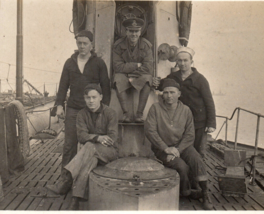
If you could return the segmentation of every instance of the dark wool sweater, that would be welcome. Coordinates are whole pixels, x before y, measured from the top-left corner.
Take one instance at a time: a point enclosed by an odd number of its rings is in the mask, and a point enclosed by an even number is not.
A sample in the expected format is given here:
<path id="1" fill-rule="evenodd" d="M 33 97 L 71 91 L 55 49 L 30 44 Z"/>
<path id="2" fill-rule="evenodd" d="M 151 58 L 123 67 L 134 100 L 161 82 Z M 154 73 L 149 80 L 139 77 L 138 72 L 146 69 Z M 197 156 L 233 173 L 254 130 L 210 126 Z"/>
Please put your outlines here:
<path id="1" fill-rule="evenodd" d="M 60 81 L 59 88 L 57 96 L 56 105 L 64 105 L 64 103 L 68 89 L 70 89 L 70 94 L 69 98 L 67 102 L 67 106 L 76 109 L 81 109 L 85 107 L 85 103 L 83 95 L 84 89 L 87 84 L 92 83 L 100 84 L 101 88 L 102 88 L 103 98 L 102 102 L 108 106 L 110 102 L 111 91 L 110 86 L 110 81 L 108 75 L 107 68 L 105 62 L 94 54 L 90 57 L 85 66 L 82 74 L 78 67 L 77 60 L 78 52 L 71 56 L 65 63 L 63 69 Z"/>
<path id="2" fill-rule="evenodd" d="M 81 144 L 84 144 L 89 141 L 92 142 L 96 143 L 95 140 L 98 136 L 105 135 L 109 136 L 112 140 L 116 143 L 118 135 L 118 122 L 116 113 L 114 110 L 107 106 L 102 104 L 95 122 L 95 124 L 92 118 L 92 112 L 86 106 L 84 109 L 80 110 L 77 116 L 76 123 L 77 132 L 78 140 Z"/>
<path id="3" fill-rule="evenodd" d="M 209 84 L 205 77 L 196 70 L 193 66 L 192 69 L 193 73 L 183 81 L 181 75 L 181 71 L 174 72 L 166 77 L 173 79 L 180 84 L 181 88 L 181 92 L 180 101 L 189 107 L 193 113 L 194 123 L 196 129 L 206 127 L 211 127 L 216 128 L 216 118 L 215 107 L 214 103 Z M 161 80 L 160 86 L 163 84 Z"/>

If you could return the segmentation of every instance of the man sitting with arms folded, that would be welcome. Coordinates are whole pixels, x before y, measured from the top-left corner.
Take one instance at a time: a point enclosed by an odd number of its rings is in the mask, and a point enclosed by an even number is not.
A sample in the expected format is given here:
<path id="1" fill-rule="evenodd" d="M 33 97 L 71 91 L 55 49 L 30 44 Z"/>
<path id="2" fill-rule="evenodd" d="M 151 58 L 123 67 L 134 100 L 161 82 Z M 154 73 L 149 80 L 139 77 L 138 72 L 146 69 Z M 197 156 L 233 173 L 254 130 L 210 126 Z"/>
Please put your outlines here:
<path id="1" fill-rule="evenodd" d="M 73 181 L 72 190 L 72 200 L 67 210 L 79 210 L 79 200 L 81 199 L 88 200 L 88 183 L 89 173 L 99 164 L 105 164 L 114 160 L 117 159 L 118 156 L 115 144 L 116 140 L 117 140 L 118 128 L 117 116 L 115 111 L 109 107 L 101 103 L 103 97 L 101 87 L 96 84 L 88 84 L 84 90 L 84 99 L 86 103 L 86 107 L 79 112 L 77 116 L 76 129 L 77 127 L 77 135 L 79 143 L 83 144 L 83 147 L 78 151 L 76 155 L 64 168 L 70 172 Z"/>
<path id="2" fill-rule="evenodd" d="M 211 210 L 213 206 L 209 197 L 207 183 L 207 176 L 205 166 L 198 152 L 194 149 L 193 144 L 195 136 L 193 119 L 191 110 L 180 101 L 178 99 L 181 94 L 179 84 L 172 79 L 167 78 L 163 82 L 161 87 L 163 92 L 162 99 L 163 100 L 158 103 L 153 104 L 149 111 L 148 115 L 145 122 L 145 134 L 152 145 L 152 149 L 157 158 L 163 162 L 164 166 L 174 169 L 180 174 L 180 192 L 182 196 L 191 196 L 197 199 L 201 197 L 203 198 L 203 208 L 206 210 Z M 191 190 L 189 178 L 195 179 L 200 185 L 203 191 Z"/>

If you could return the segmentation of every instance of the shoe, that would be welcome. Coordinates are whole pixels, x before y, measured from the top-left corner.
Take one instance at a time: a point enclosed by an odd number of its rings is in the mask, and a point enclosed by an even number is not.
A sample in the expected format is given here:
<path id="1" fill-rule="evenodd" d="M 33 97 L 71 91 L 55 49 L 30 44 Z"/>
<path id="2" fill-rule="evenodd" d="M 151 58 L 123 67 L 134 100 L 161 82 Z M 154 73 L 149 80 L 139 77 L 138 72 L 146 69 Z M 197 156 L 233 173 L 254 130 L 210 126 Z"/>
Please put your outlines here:
<path id="1" fill-rule="evenodd" d="M 138 116 L 140 117 L 136 117 L 135 122 L 138 123 L 144 123 L 144 121 L 143 116 Z"/>
<path id="2" fill-rule="evenodd" d="M 53 185 L 46 185 L 46 188 L 54 193 L 58 194 L 63 195 L 67 194 L 70 190 L 71 188 L 71 182 L 67 181 L 59 181 L 59 182 Z"/>
<path id="3" fill-rule="evenodd" d="M 192 188 L 191 193 L 189 197 L 192 199 L 197 200 L 203 197 L 203 194 L 201 190 L 193 189 Z"/>
<path id="4" fill-rule="evenodd" d="M 122 121 L 124 123 L 131 123 L 132 122 L 127 113 L 124 113 Z"/>
<path id="5" fill-rule="evenodd" d="M 135 122 L 138 123 L 144 123 L 143 114 L 143 113 L 138 112 L 137 111 L 136 116 Z"/>
<path id="6" fill-rule="evenodd" d="M 204 210 L 211 210 L 213 209 L 213 205 L 210 198 L 208 191 L 204 192 L 202 192 L 203 196 L 202 195 L 203 201 L 203 205 L 202 205 Z"/>
<path id="7" fill-rule="evenodd" d="M 194 180 L 191 182 L 191 189 L 198 190 L 202 190 L 199 184 L 200 183 Z"/>
<path id="8" fill-rule="evenodd" d="M 79 201 L 78 197 L 72 197 L 69 207 L 68 206 L 67 210 L 79 210 Z"/>

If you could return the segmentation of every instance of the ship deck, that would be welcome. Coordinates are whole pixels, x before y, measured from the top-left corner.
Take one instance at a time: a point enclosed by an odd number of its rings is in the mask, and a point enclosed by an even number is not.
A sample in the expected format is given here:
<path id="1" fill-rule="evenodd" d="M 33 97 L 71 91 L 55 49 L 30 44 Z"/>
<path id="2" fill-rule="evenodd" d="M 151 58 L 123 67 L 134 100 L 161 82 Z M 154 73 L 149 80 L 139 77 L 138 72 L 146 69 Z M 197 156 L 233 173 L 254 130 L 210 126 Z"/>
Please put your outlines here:
<path id="1" fill-rule="evenodd" d="M 66 210 L 71 198 L 71 192 L 63 196 L 54 195 L 44 187 L 48 184 L 54 184 L 59 179 L 60 175 L 62 153 L 63 139 L 60 134 L 59 138 L 50 140 L 46 140 L 42 144 L 39 140 L 31 145 L 31 155 L 25 160 L 25 169 L 22 173 L 12 177 L 8 182 L 3 185 L 5 199 L 0 203 L 0 210 Z M 223 160 L 214 153 L 208 148 L 206 154 L 205 161 L 209 178 L 209 188 L 212 201 L 214 206 L 214 210 L 264 210 L 264 191 L 258 186 L 247 185 L 248 193 L 243 197 L 227 197 L 222 195 L 218 185 L 217 176 L 223 174 L 224 171 L 215 166 L 224 166 Z M 180 201 L 179 204 L 180 210 L 202 210 L 201 201 L 184 197 L 180 197 Z M 257 162 L 263 162 L 263 159 Z M 249 182 L 249 178 L 247 178 L 247 183 Z"/>

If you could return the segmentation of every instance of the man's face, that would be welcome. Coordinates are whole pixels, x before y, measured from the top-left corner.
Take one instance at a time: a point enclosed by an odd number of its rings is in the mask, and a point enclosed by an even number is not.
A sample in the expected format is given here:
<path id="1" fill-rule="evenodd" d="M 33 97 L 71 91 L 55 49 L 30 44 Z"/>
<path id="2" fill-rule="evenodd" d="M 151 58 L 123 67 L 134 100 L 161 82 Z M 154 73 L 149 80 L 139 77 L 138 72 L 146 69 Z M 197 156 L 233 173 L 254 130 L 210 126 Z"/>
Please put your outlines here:
<path id="1" fill-rule="evenodd" d="M 141 29 L 137 30 L 127 29 L 126 32 L 127 37 L 130 41 L 132 43 L 137 43 L 139 38 L 141 34 Z"/>
<path id="2" fill-rule="evenodd" d="M 90 52 L 92 48 L 92 42 L 88 39 L 90 38 L 84 37 L 77 37 L 76 42 L 79 52 L 80 55 L 85 56 L 90 53 Z"/>
<path id="3" fill-rule="evenodd" d="M 193 63 L 193 59 L 192 61 L 190 54 L 183 52 L 181 53 L 179 53 L 177 57 L 177 63 L 181 71 L 187 71 L 191 69 L 191 64 Z"/>
<path id="4" fill-rule="evenodd" d="M 90 90 L 87 95 L 85 93 L 84 98 L 87 106 L 91 111 L 95 111 L 100 107 L 100 103 L 102 99 L 102 95 L 95 90 Z"/>
<path id="5" fill-rule="evenodd" d="M 178 88 L 174 87 L 166 87 L 165 89 L 164 87 L 163 94 L 163 98 L 166 104 L 171 105 L 175 103 L 177 103 L 179 96 L 180 98 L 181 93 Z"/>

